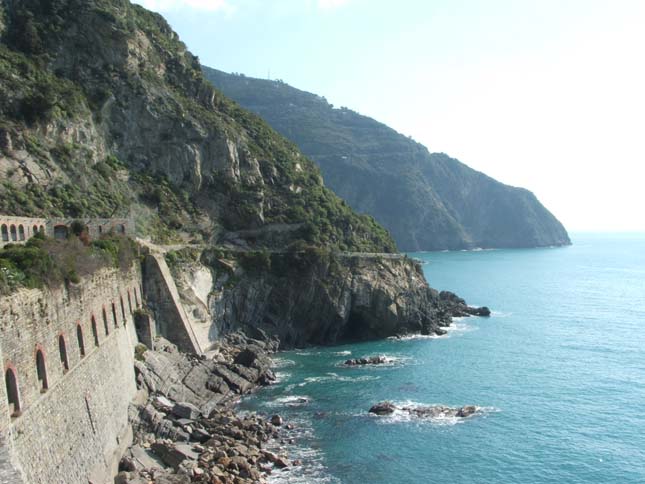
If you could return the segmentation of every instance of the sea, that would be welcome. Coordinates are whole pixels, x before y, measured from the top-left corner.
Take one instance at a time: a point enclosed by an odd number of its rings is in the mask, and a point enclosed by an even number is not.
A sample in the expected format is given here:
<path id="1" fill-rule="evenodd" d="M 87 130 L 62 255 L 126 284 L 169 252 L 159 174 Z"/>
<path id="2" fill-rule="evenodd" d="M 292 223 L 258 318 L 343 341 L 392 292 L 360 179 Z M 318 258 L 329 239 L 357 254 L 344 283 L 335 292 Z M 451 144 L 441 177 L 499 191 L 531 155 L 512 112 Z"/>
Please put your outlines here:
<path id="1" fill-rule="evenodd" d="M 272 474 L 270 483 L 344 483 L 349 484 L 410 483 L 645 483 L 645 234 L 574 234 L 571 247 L 535 249 L 413 253 L 409 255 L 422 261 L 425 274 L 431 286 L 456 292 L 472 305 L 490 306 L 492 317 L 456 319 L 446 335 L 439 337 L 412 337 L 330 347 L 317 347 L 280 353 L 274 358 L 279 382 L 242 401 L 244 411 L 281 415 L 294 426 L 287 437 L 289 454 L 304 465 Z M 367 414 L 370 406 L 385 399 L 401 405 L 475 405 L 482 408 L 471 418 L 418 419 L 401 411 L 384 418 Z M 392 359 L 386 366 L 350 368 L 341 365 L 346 359 L 379 354 Z"/>

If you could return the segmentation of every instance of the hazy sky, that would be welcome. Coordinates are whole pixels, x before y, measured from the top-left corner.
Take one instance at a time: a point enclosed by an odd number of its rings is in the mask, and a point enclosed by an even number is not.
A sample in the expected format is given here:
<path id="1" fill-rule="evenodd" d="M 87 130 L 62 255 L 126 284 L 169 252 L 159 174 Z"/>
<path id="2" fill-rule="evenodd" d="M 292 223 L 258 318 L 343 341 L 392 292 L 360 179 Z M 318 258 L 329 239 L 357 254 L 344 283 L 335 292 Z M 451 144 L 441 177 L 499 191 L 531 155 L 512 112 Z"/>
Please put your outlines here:
<path id="1" fill-rule="evenodd" d="M 645 0 L 314 0 L 137 0 L 145 6 L 162 13 L 204 65 L 257 77 L 280 79 L 296 87 L 325 96 L 334 105 L 348 107 L 383 122 L 426 145 L 432 151 L 443 151 L 503 182 L 528 188 L 571 230 L 645 230 Z"/>

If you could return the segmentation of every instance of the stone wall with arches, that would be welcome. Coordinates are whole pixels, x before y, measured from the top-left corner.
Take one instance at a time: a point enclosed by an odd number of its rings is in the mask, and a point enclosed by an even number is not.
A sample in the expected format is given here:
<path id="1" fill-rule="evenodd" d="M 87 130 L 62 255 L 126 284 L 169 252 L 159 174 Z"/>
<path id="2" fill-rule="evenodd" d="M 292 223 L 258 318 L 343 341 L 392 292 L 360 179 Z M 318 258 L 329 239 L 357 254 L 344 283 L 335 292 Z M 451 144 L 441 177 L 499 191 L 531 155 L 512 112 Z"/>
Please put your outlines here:
<path id="1" fill-rule="evenodd" d="M 0 299 L 0 360 L 3 364 L 4 385 L 0 385 L 0 440 L 4 441 L 13 462 L 26 484 L 74 484 L 101 483 L 114 474 L 123 448 L 129 443 L 128 406 L 136 394 L 134 367 L 134 349 L 138 342 L 134 321 L 134 312 L 143 305 L 140 267 L 137 263 L 128 274 L 115 270 L 102 270 L 76 284 L 53 290 L 22 290 Z"/>
<path id="2" fill-rule="evenodd" d="M 114 218 L 105 219 L 91 218 L 82 218 L 78 219 L 68 218 L 51 218 L 53 219 L 20 217 L 0 215 L 0 247 L 10 243 L 24 243 L 39 232 L 49 237 L 61 239 L 66 238 L 71 231 L 74 223 L 78 222 L 83 226 L 90 239 L 97 239 L 104 235 L 112 233 L 122 235 L 135 236 L 134 224 L 130 219 Z"/>

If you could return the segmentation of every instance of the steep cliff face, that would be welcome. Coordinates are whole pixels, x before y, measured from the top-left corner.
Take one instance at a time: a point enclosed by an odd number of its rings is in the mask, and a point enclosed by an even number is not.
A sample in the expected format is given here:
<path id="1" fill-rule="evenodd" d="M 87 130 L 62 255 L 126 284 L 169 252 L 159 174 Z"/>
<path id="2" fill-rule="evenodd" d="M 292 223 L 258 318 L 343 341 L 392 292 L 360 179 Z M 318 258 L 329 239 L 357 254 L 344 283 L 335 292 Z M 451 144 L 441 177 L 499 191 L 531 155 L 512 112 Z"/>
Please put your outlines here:
<path id="1" fill-rule="evenodd" d="M 288 347 L 374 339 L 411 333 L 442 334 L 441 326 L 449 326 L 452 316 L 468 314 L 472 309 L 453 297 L 446 297 L 428 286 L 419 264 L 405 256 L 370 254 L 334 254 L 322 251 L 312 251 L 294 254 L 284 253 L 245 253 L 208 250 L 204 252 L 187 250 L 169 255 L 182 302 L 202 338 L 201 347 L 206 348 L 221 335 L 242 329 L 253 335 L 258 328 L 265 333 L 279 338 L 283 346 Z"/>
<path id="2" fill-rule="evenodd" d="M 345 108 L 336 109 L 322 97 L 296 89 L 284 83 L 231 75 L 204 66 L 205 76 L 225 94 L 264 118 L 279 132 L 296 143 L 304 153 L 318 163 L 328 186 L 358 211 L 372 215 L 390 231 L 402 250 L 424 250 L 507 247 L 529 247 L 570 244 L 567 232 L 559 221 L 527 190 L 504 185 L 442 153 L 429 153 L 425 147 L 398 133 L 383 124 Z"/>
<path id="3" fill-rule="evenodd" d="M 208 246 L 227 246 L 228 252 L 207 251 L 201 259 L 203 267 L 186 282 L 194 293 L 187 300 L 187 317 L 196 324 L 195 338 L 210 341 L 218 335 L 239 328 L 261 328 L 282 338 L 285 346 L 374 338 L 415 331 L 430 333 L 449 322 L 450 312 L 426 283 L 419 268 L 404 258 L 330 255 L 343 252 L 394 252 L 396 248 L 388 233 L 370 217 L 358 215 L 323 185 L 318 168 L 259 118 L 226 98 L 204 79 L 197 58 L 189 53 L 163 18 L 125 0 L 4 0 L 0 17 L 4 21 L 0 46 L 0 167 L 6 180 L 0 188 L 0 210 L 17 214 L 84 216 L 133 215 L 138 234 L 156 239 L 198 242 Z"/>
<path id="4" fill-rule="evenodd" d="M 323 185 L 317 167 L 255 115 L 244 110 L 218 92 L 202 77 L 198 59 L 190 53 L 162 17 L 123 0 L 4 0 L 0 14 L 4 22 L 0 49 L 0 169 L 3 175 L 0 210 L 11 214 L 85 216 L 134 215 L 139 232 L 160 239 L 180 238 L 214 242 L 225 240 L 242 246 L 281 247 L 299 241 L 312 245 L 327 245 L 344 250 L 395 251 L 391 237 L 372 219 L 355 213 Z"/>

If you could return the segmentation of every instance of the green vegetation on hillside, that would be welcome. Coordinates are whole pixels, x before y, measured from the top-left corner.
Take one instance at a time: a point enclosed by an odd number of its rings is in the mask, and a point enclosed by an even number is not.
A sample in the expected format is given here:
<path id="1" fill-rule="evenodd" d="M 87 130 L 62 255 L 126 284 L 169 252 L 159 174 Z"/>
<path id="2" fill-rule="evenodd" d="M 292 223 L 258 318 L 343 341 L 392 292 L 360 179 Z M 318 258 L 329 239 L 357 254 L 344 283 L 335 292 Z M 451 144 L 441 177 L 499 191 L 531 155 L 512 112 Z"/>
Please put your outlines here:
<path id="1" fill-rule="evenodd" d="M 0 148 L 7 159 L 2 162 L 8 175 L 0 185 L 0 211 L 13 215 L 88 217 L 133 216 L 139 234 L 160 242 L 184 241 L 215 242 L 225 238 L 253 248 L 284 248 L 292 244 L 305 244 L 341 250 L 388 251 L 397 250 L 390 235 L 370 217 L 359 215 L 324 186 L 318 168 L 260 118 L 219 93 L 203 76 L 198 58 L 191 54 L 162 17 L 124 0 L 25 0 L 0 8 L 5 23 L 0 50 Z"/>
<path id="2" fill-rule="evenodd" d="M 111 267 L 125 271 L 131 268 L 137 253 L 136 244 L 130 238 L 107 235 L 96 241 L 88 242 L 80 232 L 80 236 L 73 234 L 67 239 L 62 241 L 48 238 L 38 234 L 23 244 L 9 244 L 0 250 L 0 295 L 7 294 L 21 287 L 30 288 L 55 287 L 65 283 L 79 283 L 81 277 L 90 275 L 99 269 Z"/>
<path id="3" fill-rule="evenodd" d="M 344 107 L 336 108 L 323 97 L 296 89 L 280 81 L 272 81 L 228 74 L 204 66 L 205 76 L 223 93 L 264 118 L 280 133 L 295 142 L 302 151 L 319 165 L 327 185 L 359 212 L 371 215 L 389 230 L 402 250 L 460 249 L 478 247 L 519 247 L 568 244 L 569 239 L 565 229 L 529 191 L 504 185 L 441 153 L 429 153 L 426 148 L 383 124 Z"/>

